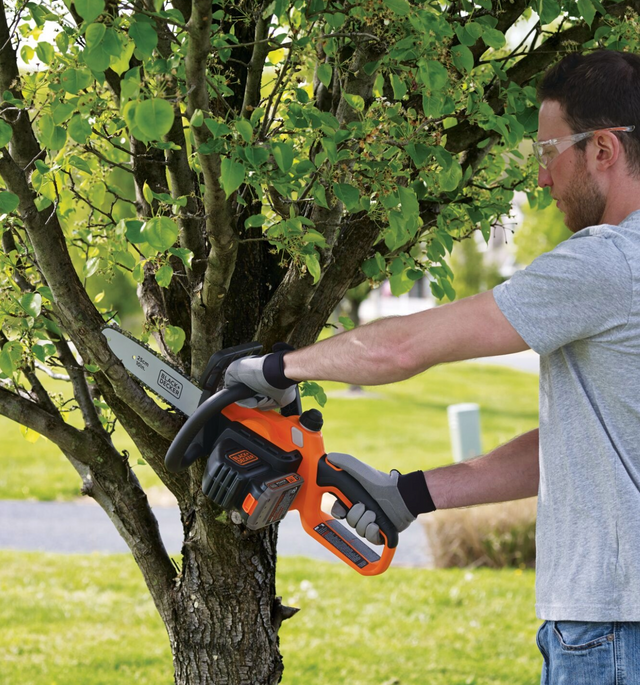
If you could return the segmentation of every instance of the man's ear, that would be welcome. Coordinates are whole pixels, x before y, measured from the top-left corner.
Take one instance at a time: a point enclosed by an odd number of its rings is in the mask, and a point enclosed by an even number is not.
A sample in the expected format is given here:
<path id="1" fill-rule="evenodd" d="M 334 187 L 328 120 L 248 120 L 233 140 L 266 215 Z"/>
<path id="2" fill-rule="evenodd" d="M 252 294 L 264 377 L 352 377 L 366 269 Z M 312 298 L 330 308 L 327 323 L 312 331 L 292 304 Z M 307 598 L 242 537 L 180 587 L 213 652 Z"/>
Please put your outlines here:
<path id="1" fill-rule="evenodd" d="M 595 151 L 595 157 L 596 169 L 599 171 L 605 171 L 613 166 L 618 160 L 623 153 L 622 146 L 619 139 L 613 132 L 607 131 L 598 131 L 593 138 L 593 144 Z"/>

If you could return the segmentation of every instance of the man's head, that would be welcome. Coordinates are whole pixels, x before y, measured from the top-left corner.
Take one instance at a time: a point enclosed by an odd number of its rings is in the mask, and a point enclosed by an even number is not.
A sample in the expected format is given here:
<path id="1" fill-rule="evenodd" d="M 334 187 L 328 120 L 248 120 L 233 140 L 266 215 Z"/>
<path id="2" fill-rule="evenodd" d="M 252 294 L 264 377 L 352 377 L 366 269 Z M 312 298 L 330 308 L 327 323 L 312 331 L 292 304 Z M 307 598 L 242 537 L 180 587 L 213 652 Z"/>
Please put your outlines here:
<path id="1" fill-rule="evenodd" d="M 565 223 L 574 232 L 606 220 L 616 223 L 612 207 L 626 182 L 640 183 L 640 56 L 612 51 L 598 51 L 587 55 L 572 53 L 548 71 L 537 88 L 540 103 L 538 142 L 561 138 L 559 143 L 541 147 L 546 167 L 540 167 L 538 181 L 541 187 L 548 186 L 559 207 L 565 214 Z M 633 131 L 608 131 L 603 129 L 633 126 Z M 577 141 L 572 140 L 569 135 L 594 132 Z M 626 214 L 622 206 L 620 221 Z"/>

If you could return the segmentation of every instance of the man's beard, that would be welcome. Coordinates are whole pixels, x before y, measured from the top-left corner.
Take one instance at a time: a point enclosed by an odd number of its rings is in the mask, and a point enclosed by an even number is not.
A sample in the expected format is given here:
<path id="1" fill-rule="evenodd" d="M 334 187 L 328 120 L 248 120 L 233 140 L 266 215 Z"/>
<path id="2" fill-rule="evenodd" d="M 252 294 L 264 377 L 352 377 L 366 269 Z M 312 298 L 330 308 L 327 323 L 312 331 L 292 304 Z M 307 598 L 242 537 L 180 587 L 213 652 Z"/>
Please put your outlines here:
<path id="1" fill-rule="evenodd" d="M 573 233 L 589 226 L 599 225 L 606 206 L 606 199 L 586 167 L 586 162 L 583 155 L 580 155 L 575 175 L 565 194 L 561 199 L 565 215 L 565 224 Z"/>

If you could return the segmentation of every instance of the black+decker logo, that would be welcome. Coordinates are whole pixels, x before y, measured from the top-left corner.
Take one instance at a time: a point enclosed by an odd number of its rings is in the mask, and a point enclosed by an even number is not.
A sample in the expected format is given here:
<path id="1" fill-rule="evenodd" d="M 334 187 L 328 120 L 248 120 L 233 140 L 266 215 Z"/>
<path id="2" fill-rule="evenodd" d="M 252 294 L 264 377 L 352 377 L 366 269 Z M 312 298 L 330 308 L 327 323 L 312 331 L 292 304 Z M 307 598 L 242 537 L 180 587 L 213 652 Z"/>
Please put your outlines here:
<path id="1" fill-rule="evenodd" d="M 179 400 L 183 389 L 183 384 L 179 381 L 163 371 L 160 371 L 158 379 L 158 385 L 168 391 L 172 395 Z"/>

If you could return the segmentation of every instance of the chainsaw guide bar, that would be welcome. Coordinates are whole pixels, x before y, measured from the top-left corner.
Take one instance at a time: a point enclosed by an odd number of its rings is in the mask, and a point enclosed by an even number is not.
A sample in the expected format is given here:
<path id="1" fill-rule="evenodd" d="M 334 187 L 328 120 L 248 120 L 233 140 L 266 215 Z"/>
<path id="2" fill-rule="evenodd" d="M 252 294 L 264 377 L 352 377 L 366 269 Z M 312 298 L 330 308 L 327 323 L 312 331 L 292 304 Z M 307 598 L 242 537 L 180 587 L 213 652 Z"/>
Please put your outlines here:
<path id="1" fill-rule="evenodd" d="M 202 391 L 196 384 L 186 379 L 182 370 L 174 364 L 158 356 L 158 353 L 114 324 L 110 324 L 101 330 L 112 352 L 119 358 L 128 372 L 145 387 L 170 405 L 175 409 L 188 416 L 192 415 L 199 403 Z"/>

